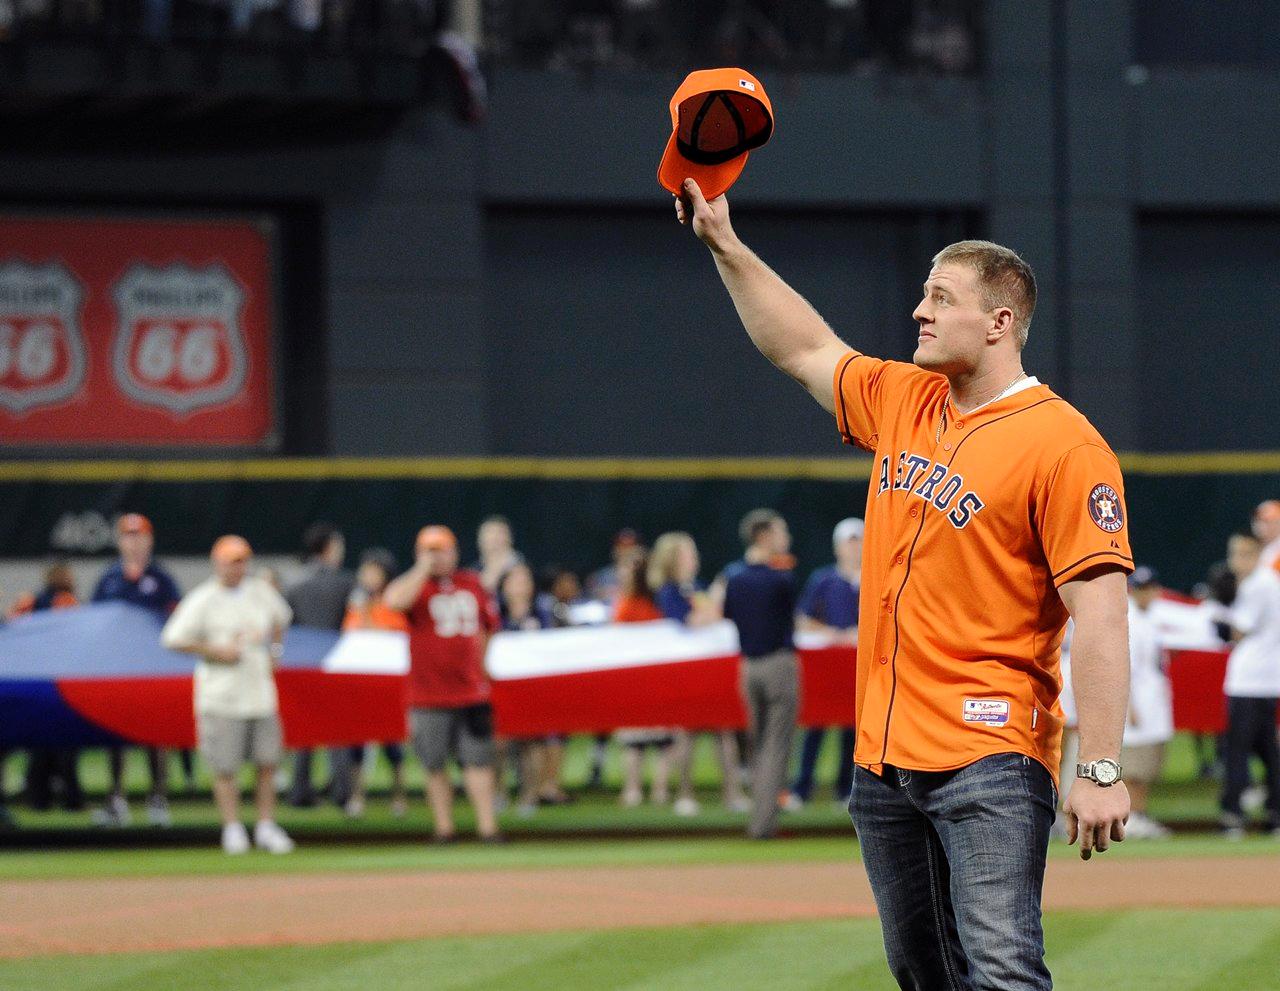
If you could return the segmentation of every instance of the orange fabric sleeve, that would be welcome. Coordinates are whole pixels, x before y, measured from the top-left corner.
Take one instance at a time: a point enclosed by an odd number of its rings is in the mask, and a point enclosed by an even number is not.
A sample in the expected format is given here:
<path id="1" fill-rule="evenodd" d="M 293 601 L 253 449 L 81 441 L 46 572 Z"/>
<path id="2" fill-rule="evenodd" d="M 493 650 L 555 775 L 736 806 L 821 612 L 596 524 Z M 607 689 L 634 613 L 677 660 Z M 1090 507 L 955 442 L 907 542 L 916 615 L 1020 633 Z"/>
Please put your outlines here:
<path id="1" fill-rule="evenodd" d="M 908 381 L 925 373 L 911 364 L 874 358 L 856 351 L 851 351 L 837 363 L 833 381 L 835 413 L 838 429 L 844 441 L 870 451 L 875 451 L 882 420 L 890 400 L 900 394 Z"/>
<path id="2" fill-rule="evenodd" d="M 1053 467 L 1037 495 L 1034 510 L 1035 522 L 1055 586 L 1059 586 L 1097 565 L 1115 565 L 1127 573 L 1134 571 L 1129 539 L 1129 522 L 1124 500 L 1123 482 L 1118 461 L 1110 449 L 1087 442 L 1065 453 Z"/>

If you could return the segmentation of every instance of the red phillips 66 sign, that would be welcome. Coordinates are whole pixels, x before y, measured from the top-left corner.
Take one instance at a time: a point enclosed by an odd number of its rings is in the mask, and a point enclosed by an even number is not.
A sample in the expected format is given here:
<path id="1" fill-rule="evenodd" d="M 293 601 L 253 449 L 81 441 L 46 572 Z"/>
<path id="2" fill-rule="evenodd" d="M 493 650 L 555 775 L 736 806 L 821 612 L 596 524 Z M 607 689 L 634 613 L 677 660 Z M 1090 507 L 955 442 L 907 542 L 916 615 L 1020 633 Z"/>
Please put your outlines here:
<path id="1" fill-rule="evenodd" d="M 15 447 L 131 447 L 168 448 L 269 447 L 275 443 L 274 422 L 272 224 L 265 218 L 192 219 L 89 216 L 0 217 L 0 445 Z"/>
<path id="2" fill-rule="evenodd" d="M 179 263 L 162 268 L 139 265 L 131 268 L 112 290 L 117 312 L 116 340 L 113 350 L 113 368 L 120 390 L 140 404 L 160 407 L 182 414 L 224 403 L 243 389 L 248 359 L 239 320 L 244 295 L 229 272 L 217 265 L 200 270 Z"/>
<path id="3" fill-rule="evenodd" d="M 82 289 L 75 277 L 63 266 L 56 264 L 37 266 L 16 260 L 0 263 L 0 408 L 19 416 L 41 407 L 56 406 L 74 396 L 81 388 L 86 372 L 86 351 L 80 324 Z"/>

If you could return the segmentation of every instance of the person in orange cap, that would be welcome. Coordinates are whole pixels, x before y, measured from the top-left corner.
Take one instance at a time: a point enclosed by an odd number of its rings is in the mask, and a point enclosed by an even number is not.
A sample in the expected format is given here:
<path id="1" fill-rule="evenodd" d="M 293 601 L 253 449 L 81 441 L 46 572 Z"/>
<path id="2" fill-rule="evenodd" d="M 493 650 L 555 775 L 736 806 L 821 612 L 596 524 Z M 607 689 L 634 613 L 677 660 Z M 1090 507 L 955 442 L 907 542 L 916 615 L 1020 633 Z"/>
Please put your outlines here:
<path id="1" fill-rule="evenodd" d="M 255 846 L 279 855 L 293 851 L 294 842 L 274 820 L 275 799 L 274 774 L 284 751 L 273 670 L 283 652 L 283 634 L 293 614 L 280 593 L 263 579 L 247 574 L 253 551 L 244 537 L 228 535 L 218 538 L 210 554 L 215 574 L 184 597 L 162 630 L 161 641 L 169 649 L 195 655 L 194 702 L 199 750 L 214 773 L 214 794 L 223 825 L 222 846 L 227 854 L 244 854 L 250 847 L 249 834 L 239 817 L 239 792 L 237 777 L 244 762 L 251 761 L 257 768 L 256 800 L 258 817 L 253 836 Z"/>
<path id="2" fill-rule="evenodd" d="M 493 726 L 489 682 L 483 665 L 489 635 L 501 628 L 497 607 L 475 572 L 459 569 L 456 536 L 446 526 L 432 525 L 421 529 L 415 541 L 415 562 L 412 568 L 387 586 L 383 603 L 405 613 L 408 619 L 410 656 L 409 717 L 411 741 L 425 771 L 436 840 L 445 843 L 455 838 L 452 788 L 445 765 L 452 755 L 462 768 L 464 785 L 474 807 L 481 840 L 500 841 L 496 818 Z"/>
<path id="3" fill-rule="evenodd" d="M 1270 499 L 1259 504 L 1254 511 L 1252 519 L 1252 531 L 1262 545 L 1260 565 L 1264 567 L 1270 567 L 1280 563 L 1280 500 Z"/>
<path id="4" fill-rule="evenodd" d="M 120 515 L 116 525 L 116 539 L 119 558 L 102 573 L 92 595 L 92 602 L 124 602 L 150 609 L 165 618 L 172 612 L 181 598 L 178 586 L 170 574 L 153 559 L 154 531 L 150 520 L 139 512 Z M 111 781 L 111 791 L 103 807 L 92 812 L 95 825 L 111 827 L 128 826 L 131 816 L 124 789 L 125 750 L 121 747 L 109 747 L 108 752 Z M 146 805 L 147 820 L 153 825 L 167 827 L 172 823 L 167 799 L 168 753 L 164 748 L 145 747 L 151 786 Z"/>

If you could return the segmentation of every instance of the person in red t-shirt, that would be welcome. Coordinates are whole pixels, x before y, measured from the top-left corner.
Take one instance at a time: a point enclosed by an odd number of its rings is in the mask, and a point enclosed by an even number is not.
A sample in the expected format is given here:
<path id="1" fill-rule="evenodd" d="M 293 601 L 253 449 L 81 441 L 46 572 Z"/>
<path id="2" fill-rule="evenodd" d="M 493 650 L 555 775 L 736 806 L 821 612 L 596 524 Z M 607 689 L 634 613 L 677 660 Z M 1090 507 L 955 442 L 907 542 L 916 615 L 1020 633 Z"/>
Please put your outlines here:
<path id="1" fill-rule="evenodd" d="M 411 741 L 426 771 L 427 789 L 437 840 L 445 843 L 456 835 L 452 814 L 453 790 L 444 766 L 452 754 L 463 769 L 463 783 L 476 811 L 478 832 L 482 840 L 497 841 L 493 736 L 489 683 L 483 664 L 489 635 L 501 627 L 496 607 L 475 573 L 458 569 L 457 539 L 446 526 L 425 526 L 416 537 L 414 567 L 386 587 L 383 603 L 407 614 L 410 647 L 409 718 Z"/>

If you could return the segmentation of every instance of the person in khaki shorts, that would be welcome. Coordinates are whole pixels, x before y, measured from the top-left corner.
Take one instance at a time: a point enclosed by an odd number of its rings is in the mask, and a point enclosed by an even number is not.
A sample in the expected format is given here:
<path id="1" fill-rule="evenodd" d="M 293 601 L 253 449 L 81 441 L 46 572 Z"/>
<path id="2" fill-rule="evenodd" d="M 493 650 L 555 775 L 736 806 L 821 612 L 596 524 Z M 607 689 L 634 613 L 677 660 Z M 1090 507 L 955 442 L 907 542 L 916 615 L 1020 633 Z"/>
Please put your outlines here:
<path id="1" fill-rule="evenodd" d="M 199 750 L 215 774 L 214 793 L 223 825 L 221 846 L 229 854 L 244 854 L 250 847 L 249 834 L 239 818 L 238 772 L 247 760 L 257 767 L 256 796 L 258 819 L 252 840 L 261 849 L 280 854 L 293 851 L 294 842 L 274 820 L 274 774 L 282 756 L 282 735 L 273 668 L 282 652 L 283 629 L 290 623 L 291 610 L 279 593 L 265 580 L 247 575 L 252 549 L 242 537 L 229 535 L 218 538 L 210 554 L 215 574 L 183 598 L 161 632 L 164 647 L 198 656 L 193 688 Z"/>

